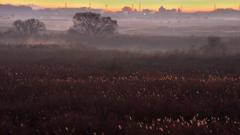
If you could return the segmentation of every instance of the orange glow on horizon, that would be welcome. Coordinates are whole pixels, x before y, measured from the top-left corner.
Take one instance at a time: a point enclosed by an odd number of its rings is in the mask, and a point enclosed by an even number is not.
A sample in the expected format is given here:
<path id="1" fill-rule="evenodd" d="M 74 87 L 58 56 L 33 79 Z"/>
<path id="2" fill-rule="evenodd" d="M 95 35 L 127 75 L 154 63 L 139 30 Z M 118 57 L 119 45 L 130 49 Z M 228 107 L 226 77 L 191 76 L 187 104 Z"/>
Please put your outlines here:
<path id="1" fill-rule="evenodd" d="M 141 5 L 141 10 L 145 9 L 149 9 L 155 11 L 157 11 L 162 4 L 166 9 L 177 9 L 181 7 L 182 11 L 185 12 L 199 12 L 197 11 L 206 12 L 215 10 L 214 6 L 213 4 L 208 2 L 207 4 L 199 1 L 200 0 L 195 0 L 199 2 L 199 6 L 195 1 L 191 0 L 185 0 L 181 3 L 180 4 L 179 0 L 170 0 L 175 2 L 169 3 L 171 2 L 160 2 L 159 0 L 157 4 L 156 0 L 155 0 L 156 4 L 152 3 L 154 2 L 153 0 L 149 0 L 151 2 L 146 2 L 147 0 L 145 0 L 145 2 L 146 3 Z M 80 2 L 77 2 L 74 0 L 74 2 L 66 2 L 66 0 L 52 0 L 52 3 L 47 0 L 38 0 L 37 2 L 34 0 L 24 0 L 20 1 L 12 0 L 7 0 L 9 1 L 5 2 L 2 0 L 0 0 L 0 3 L 4 4 L 21 5 L 31 5 L 31 4 L 39 6 L 41 8 L 65 8 L 66 6 L 65 4 L 67 4 L 67 9 L 68 8 L 75 8 L 84 7 L 88 8 L 89 6 L 89 1 L 85 1 L 81 3 L 84 0 L 79 0 Z M 110 1 L 110 3 L 106 8 L 104 3 L 99 1 L 99 0 L 95 0 L 99 2 L 94 2 L 90 4 L 92 8 L 97 9 L 104 9 L 105 11 L 112 12 L 116 12 L 121 11 L 122 7 L 127 6 L 132 7 L 133 3 L 132 5 L 128 2 L 117 4 L 118 3 L 114 1 L 114 2 Z M 222 9 L 224 8 L 238 10 L 240 9 L 240 2 L 239 0 L 239 4 L 235 2 L 237 1 L 235 0 L 218 0 L 222 2 L 220 4 L 220 2 L 215 5 L 218 10 L 218 8 Z M 134 9 L 139 10 L 138 5 L 140 3 L 134 3 Z M 231 3 L 225 4 L 227 1 L 231 1 Z M 191 3 L 186 3 L 187 1 L 191 1 Z M 121 0 L 116 0 L 116 1 L 120 1 Z M 94 1 L 94 0 L 90 0 L 93 1 Z"/>

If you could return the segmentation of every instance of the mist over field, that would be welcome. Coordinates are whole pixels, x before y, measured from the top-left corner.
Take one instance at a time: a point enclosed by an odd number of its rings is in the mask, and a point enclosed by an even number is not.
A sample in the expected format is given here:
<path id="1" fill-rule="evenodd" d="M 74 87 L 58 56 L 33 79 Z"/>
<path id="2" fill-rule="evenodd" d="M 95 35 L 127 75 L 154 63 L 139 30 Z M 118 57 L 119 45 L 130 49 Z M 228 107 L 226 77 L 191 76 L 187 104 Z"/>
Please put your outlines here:
<path id="1" fill-rule="evenodd" d="M 94 11 L 99 12 L 106 16 L 110 16 L 114 19 L 118 20 L 119 28 L 119 32 L 122 34 L 138 35 L 153 36 L 213 36 L 239 36 L 240 31 L 239 26 L 240 19 L 239 18 L 240 14 L 237 12 L 229 12 L 225 11 L 218 13 L 187 13 L 178 14 L 170 13 L 166 14 L 144 13 L 139 14 L 133 13 L 109 13 L 101 11 Z M 27 11 L 17 12 L 10 11 L 2 12 L 0 17 L 1 21 L 0 27 L 3 29 L 7 27 L 11 27 L 11 23 L 18 19 L 36 18 L 41 20 L 45 22 L 48 30 L 59 31 L 64 31 L 68 29 L 72 24 L 72 17 L 77 11 L 83 12 L 89 10 L 82 10 L 74 9 L 76 10 L 65 9 L 53 10 L 55 9 L 35 10 L 31 12 Z"/>
<path id="2" fill-rule="evenodd" d="M 207 37 L 214 36 L 218 36 L 222 38 L 222 42 L 228 46 L 230 52 L 238 52 L 238 47 L 240 32 L 240 14 L 238 11 L 226 9 L 227 10 L 217 10 L 213 12 L 179 13 L 175 12 L 165 13 L 156 13 L 149 11 L 140 13 L 124 11 L 116 13 L 111 13 L 96 9 L 92 12 L 100 13 L 104 16 L 109 16 L 118 21 L 118 32 L 119 36 L 112 39 L 110 37 L 102 39 L 102 42 L 92 40 L 88 41 L 84 41 L 80 43 L 92 47 L 104 49 L 113 49 L 133 51 L 150 52 L 166 51 L 187 50 L 200 47 L 207 44 Z M 73 25 L 72 18 L 76 12 L 89 12 L 89 8 L 73 9 L 42 9 L 34 10 L 29 7 L 16 7 L 8 5 L 8 6 L 0 6 L 0 31 L 4 32 L 11 28 L 14 21 L 18 19 L 23 19 L 35 18 L 40 20 L 45 23 L 47 31 L 45 34 L 50 37 L 56 36 L 47 40 L 39 38 L 28 38 L 26 42 L 37 44 L 56 44 L 60 42 L 54 39 L 61 40 L 65 44 L 69 44 L 69 41 L 61 36 L 55 39 L 55 37 L 64 34 Z M 0 40 L 9 44 L 15 42 L 10 39 L 4 38 Z"/>

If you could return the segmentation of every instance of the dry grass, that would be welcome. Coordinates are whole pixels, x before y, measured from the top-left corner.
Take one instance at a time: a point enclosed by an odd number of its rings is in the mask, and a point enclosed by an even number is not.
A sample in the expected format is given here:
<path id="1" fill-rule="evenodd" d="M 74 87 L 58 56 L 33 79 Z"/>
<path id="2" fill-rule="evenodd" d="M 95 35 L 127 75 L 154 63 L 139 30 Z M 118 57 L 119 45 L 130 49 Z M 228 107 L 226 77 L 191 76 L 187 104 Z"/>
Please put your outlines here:
<path id="1" fill-rule="evenodd" d="M 0 134 L 21 135 L 91 135 L 95 134 L 116 135 L 154 135 L 159 134 L 168 135 L 235 135 L 240 133 L 240 107 L 239 105 L 240 97 L 239 56 L 234 56 L 213 58 L 193 57 L 186 55 L 171 54 L 159 55 L 146 55 L 121 52 L 102 51 L 53 48 L 0 48 Z"/>

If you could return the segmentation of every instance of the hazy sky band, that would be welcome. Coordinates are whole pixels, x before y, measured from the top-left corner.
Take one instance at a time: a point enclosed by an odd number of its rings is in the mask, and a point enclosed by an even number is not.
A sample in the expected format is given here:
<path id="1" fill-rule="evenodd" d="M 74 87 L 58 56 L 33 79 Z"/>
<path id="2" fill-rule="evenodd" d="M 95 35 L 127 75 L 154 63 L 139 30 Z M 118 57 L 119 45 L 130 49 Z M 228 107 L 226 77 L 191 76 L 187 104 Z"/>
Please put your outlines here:
<path id="1" fill-rule="evenodd" d="M 139 1 L 141 1 L 142 9 L 147 9 L 145 8 L 152 9 L 157 9 L 162 5 L 168 8 L 174 8 L 183 7 L 184 10 L 189 11 L 196 11 L 200 10 L 203 11 L 208 10 L 212 10 L 214 7 L 214 3 L 216 3 L 216 7 L 219 8 L 232 8 L 237 9 L 239 8 L 240 0 L 0 0 L 0 2 L 5 4 L 8 3 L 10 4 L 25 5 L 33 4 L 38 5 L 44 7 L 64 7 L 66 2 L 68 7 L 88 7 L 89 5 L 89 1 L 91 1 L 91 7 L 94 8 L 105 8 L 106 3 L 107 4 L 109 9 L 114 10 L 118 10 L 122 8 L 124 6 L 133 6 L 137 9 L 139 5 Z"/>

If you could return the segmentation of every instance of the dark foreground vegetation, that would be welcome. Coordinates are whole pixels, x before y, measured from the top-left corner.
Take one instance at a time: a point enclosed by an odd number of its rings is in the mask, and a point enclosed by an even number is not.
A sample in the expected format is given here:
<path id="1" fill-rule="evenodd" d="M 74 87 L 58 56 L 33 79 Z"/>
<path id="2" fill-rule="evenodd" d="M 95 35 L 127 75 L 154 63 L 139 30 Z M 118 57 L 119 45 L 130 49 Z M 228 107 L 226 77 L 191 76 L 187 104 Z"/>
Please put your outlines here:
<path id="1" fill-rule="evenodd" d="M 240 135 L 240 58 L 238 55 L 214 57 L 209 58 L 187 54 L 151 54 L 146 55 L 134 53 L 110 51 L 82 50 L 77 48 L 71 49 L 64 49 L 56 47 L 44 48 L 46 47 L 21 47 L 11 48 L 5 47 L 0 49 L 0 134 L 3 135 L 169 135 Z"/>

